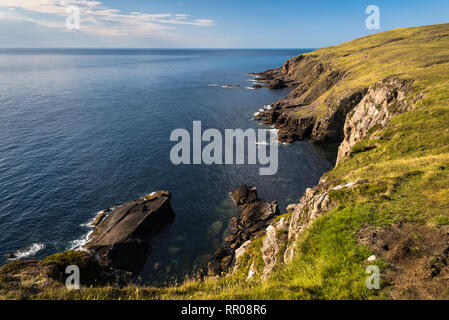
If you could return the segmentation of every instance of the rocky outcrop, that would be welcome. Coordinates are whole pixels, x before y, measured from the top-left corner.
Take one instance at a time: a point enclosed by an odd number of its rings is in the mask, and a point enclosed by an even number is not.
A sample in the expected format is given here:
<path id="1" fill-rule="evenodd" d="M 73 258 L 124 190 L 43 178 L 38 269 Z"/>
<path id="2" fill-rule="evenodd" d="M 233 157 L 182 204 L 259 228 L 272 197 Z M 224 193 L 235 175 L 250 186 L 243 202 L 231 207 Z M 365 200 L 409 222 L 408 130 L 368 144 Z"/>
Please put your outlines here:
<path id="1" fill-rule="evenodd" d="M 411 81 L 400 79 L 396 77 L 389 77 L 372 85 L 369 89 L 367 93 L 346 119 L 344 127 L 344 139 L 339 148 L 337 163 L 344 161 L 350 154 L 352 147 L 358 142 L 366 138 L 372 133 L 383 128 L 393 116 L 408 111 L 412 105 L 406 98 L 411 88 Z"/>
<path id="2" fill-rule="evenodd" d="M 264 268 L 262 272 L 262 278 L 266 277 L 274 268 L 277 265 L 284 262 L 283 255 L 283 244 L 286 243 L 288 237 L 287 233 L 288 229 L 288 220 L 282 217 L 279 221 L 269 226 L 266 230 L 266 235 L 263 240 L 262 251 L 262 258 L 264 262 Z"/>
<path id="3" fill-rule="evenodd" d="M 329 106 L 325 116 L 321 119 L 317 119 L 314 123 L 312 131 L 310 135 L 310 141 L 313 143 L 337 143 L 343 141 L 344 137 L 344 126 L 347 116 L 362 99 L 366 93 L 367 89 L 360 89 L 358 90 L 351 91 L 334 102 L 332 98 L 328 99 L 326 104 Z"/>
<path id="4" fill-rule="evenodd" d="M 151 194 L 142 199 L 130 202 L 120 206 L 107 214 L 97 225 L 88 242 L 84 248 L 96 256 L 103 265 L 122 270 L 137 273 L 144 267 L 147 257 L 150 253 L 152 248 L 146 243 L 166 226 L 174 221 L 175 216 L 170 204 L 170 193 L 167 191 L 159 191 Z"/>
<path id="5" fill-rule="evenodd" d="M 261 109 L 255 116 L 255 120 L 274 126 L 279 129 L 278 137 L 281 142 L 309 139 L 313 143 L 341 143 L 338 155 L 338 162 L 344 161 L 350 154 L 352 149 L 357 142 L 367 138 L 378 130 L 384 128 L 392 117 L 411 109 L 416 101 L 409 101 L 409 95 L 413 82 L 394 76 L 390 76 L 368 87 L 363 86 L 344 90 L 331 89 L 338 84 L 340 89 L 346 87 L 338 83 L 350 76 L 350 72 L 335 69 L 330 63 L 324 63 L 312 55 L 301 55 L 287 61 L 281 68 L 269 70 L 258 75 L 259 80 L 274 88 L 280 88 L 286 85 L 293 87 L 288 96 L 277 101 L 268 108 Z M 270 224 L 256 222 L 252 219 L 251 227 L 246 226 L 246 216 L 250 217 L 256 212 L 273 212 L 268 203 L 260 203 L 254 190 L 243 186 L 232 194 L 239 206 L 243 207 L 242 217 L 232 219 L 231 226 L 233 231 L 227 240 L 229 244 L 228 249 L 221 249 L 216 253 L 215 262 L 210 266 L 221 266 L 214 268 L 221 272 L 226 269 L 236 248 L 240 257 L 245 252 L 252 238 L 263 234 L 262 247 L 263 270 L 260 276 L 265 278 L 275 266 L 292 260 L 298 236 L 319 217 L 334 208 L 336 204 L 331 201 L 330 192 L 355 187 L 367 181 L 359 180 L 344 184 L 328 183 L 323 178 L 317 187 L 307 190 L 299 203 L 288 206 L 290 217 Z M 251 267 L 248 279 L 252 278 L 257 272 L 256 268 Z"/>
<path id="6" fill-rule="evenodd" d="M 298 204 L 289 206 L 292 211 L 291 217 L 289 222 L 288 235 L 288 245 L 284 254 L 284 262 L 289 262 L 293 259 L 297 239 L 302 232 L 312 224 L 316 219 L 334 208 L 335 206 L 330 199 L 329 194 L 330 190 L 339 190 L 351 188 L 368 182 L 364 180 L 359 180 L 352 182 L 331 187 L 323 178 L 316 188 L 308 188 Z"/>
<path id="7" fill-rule="evenodd" d="M 341 97 L 336 98 L 332 96 L 326 99 L 327 110 L 323 116 L 317 117 L 317 109 L 321 107 L 315 101 L 330 89 L 345 76 L 345 72 L 334 70 L 330 64 L 322 63 L 311 56 L 299 56 L 289 60 L 279 69 L 268 70 L 264 77 L 270 79 L 270 85 L 276 86 L 275 83 L 288 83 L 294 88 L 287 97 L 276 101 L 271 109 L 258 113 L 255 120 L 263 120 L 264 124 L 274 125 L 279 131 L 279 141 L 284 142 L 292 142 L 296 140 L 303 140 L 309 138 L 314 143 L 342 142 L 343 138 L 343 129 L 346 116 L 362 99 L 366 89 L 354 89 L 347 92 Z"/>
<path id="8" fill-rule="evenodd" d="M 238 253 L 240 255 L 244 253 L 242 246 L 249 246 L 248 241 L 261 235 L 270 224 L 275 217 L 279 215 L 279 209 L 276 201 L 269 203 L 258 198 L 256 188 L 250 188 L 244 185 L 230 194 L 238 206 L 240 211 L 240 216 L 232 218 L 230 222 L 230 235 L 225 238 L 225 246 L 217 250 L 208 264 L 208 274 L 211 276 L 219 275 L 228 270 L 236 260 L 235 257 Z"/>

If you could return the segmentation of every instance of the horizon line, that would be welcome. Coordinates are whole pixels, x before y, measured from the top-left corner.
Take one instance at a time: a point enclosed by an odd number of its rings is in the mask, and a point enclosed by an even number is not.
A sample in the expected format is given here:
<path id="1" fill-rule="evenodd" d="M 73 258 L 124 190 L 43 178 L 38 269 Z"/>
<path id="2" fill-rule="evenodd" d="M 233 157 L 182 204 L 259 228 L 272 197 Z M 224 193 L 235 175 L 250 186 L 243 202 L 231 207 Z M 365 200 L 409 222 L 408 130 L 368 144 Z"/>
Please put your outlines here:
<path id="1" fill-rule="evenodd" d="M 161 47 L 154 48 L 136 47 L 0 47 L 0 50 L 12 50 L 35 49 L 56 49 L 60 50 L 64 49 L 87 50 L 108 50 L 106 49 L 115 50 L 299 50 L 297 49 L 304 50 L 315 50 L 319 48 L 306 47 L 276 48 L 262 48 L 264 47 L 256 48 L 247 48 L 243 47 L 233 48 L 220 48 L 206 47 L 184 48 L 180 47 L 176 48 L 172 48 L 168 47 L 167 48 Z"/>

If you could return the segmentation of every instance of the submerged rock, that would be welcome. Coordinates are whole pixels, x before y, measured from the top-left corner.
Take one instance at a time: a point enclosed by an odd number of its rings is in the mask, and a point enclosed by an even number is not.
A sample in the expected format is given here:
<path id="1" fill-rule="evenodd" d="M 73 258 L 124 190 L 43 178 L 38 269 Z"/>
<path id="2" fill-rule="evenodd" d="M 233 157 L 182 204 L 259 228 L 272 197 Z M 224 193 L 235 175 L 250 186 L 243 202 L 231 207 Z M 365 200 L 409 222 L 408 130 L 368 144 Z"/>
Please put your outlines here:
<path id="1" fill-rule="evenodd" d="M 151 252 L 151 248 L 146 242 L 157 234 L 166 226 L 174 221 L 175 216 L 170 204 L 170 193 L 167 191 L 158 191 L 142 199 L 133 201 L 120 206 L 109 213 L 97 226 L 84 248 L 99 258 L 100 262 L 105 265 L 114 268 L 136 273 L 144 267 L 147 257 Z"/>

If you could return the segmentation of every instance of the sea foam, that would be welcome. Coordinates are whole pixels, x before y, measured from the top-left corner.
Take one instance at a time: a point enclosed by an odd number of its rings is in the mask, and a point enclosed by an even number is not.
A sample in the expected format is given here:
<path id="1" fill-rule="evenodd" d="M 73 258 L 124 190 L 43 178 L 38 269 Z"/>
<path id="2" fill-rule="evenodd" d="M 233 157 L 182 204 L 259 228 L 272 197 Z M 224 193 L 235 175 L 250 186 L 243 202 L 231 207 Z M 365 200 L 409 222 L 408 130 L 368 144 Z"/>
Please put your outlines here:
<path id="1" fill-rule="evenodd" d="M 38 252 L 45 248 L 45 245 L 41 243 L 33 243 L 33 244 L 23 249 L 19 250 L 15 252 L 13 258 L 9 259 L 10 260 L 16 260 L 26 258 L 34 255 Z"/>

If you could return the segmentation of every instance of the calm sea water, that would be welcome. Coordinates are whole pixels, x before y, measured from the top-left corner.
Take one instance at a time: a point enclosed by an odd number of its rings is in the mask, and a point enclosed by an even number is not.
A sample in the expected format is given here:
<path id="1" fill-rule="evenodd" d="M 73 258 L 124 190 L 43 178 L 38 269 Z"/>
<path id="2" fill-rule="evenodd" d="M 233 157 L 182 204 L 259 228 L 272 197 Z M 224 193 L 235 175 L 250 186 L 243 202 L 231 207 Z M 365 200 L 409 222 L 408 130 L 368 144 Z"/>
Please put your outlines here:
<path id="1" fill-rule="evenodd" d="M 279 66 L 287 59 L 306 50 L 29 50 L 0 50 L 0 264 L 6 263 L 6 254 L 13 252 L 24 258 L 38 258 L 78 246 L 90 229 L 86 224 L 101 210 L 127 202 L 159 189 L 172 191 L 172 204 L 176 214 L 176 222 L 152 241 L 153 252 L 141 276 L 145 282 L 159 284 L 182 276 L 195 266 L 202 267 L 222 240 L 228 221 L 237 213 L 228 193 L 244 183 L 258 188 L 260 197 L 270 201 L 277 200 L 283 211 L 288 204 L 298 200 L 307 187 L 315 185 L 322 174 L 333 166 L 336 152 L 310 145 L 306 142 L 279 146 L 279 170 L 276 176 L 260 176 L 256 165 L 213 166 L 199 165 L 172 166 L 169 155 L 172 144 L 169 140 L 171 131 L 177 128 L 192 130 L 192 120 L 201 120 L 204 128 L 257 128 L 262 126 L 250 119 L 258 109 L 286 95 L 288 91 L 272 91 L 268 89 L 250 90 L 246 88 L 252 85 L 246 72 L 256 72 Z M 218 85 L 229 84 L 240 85 L 240 88 L 223 88 Z"/>

